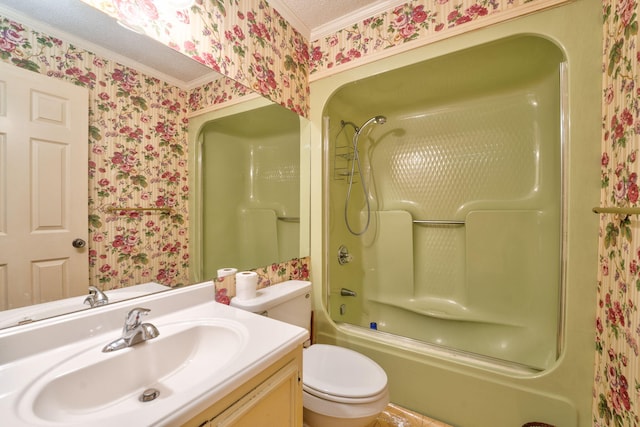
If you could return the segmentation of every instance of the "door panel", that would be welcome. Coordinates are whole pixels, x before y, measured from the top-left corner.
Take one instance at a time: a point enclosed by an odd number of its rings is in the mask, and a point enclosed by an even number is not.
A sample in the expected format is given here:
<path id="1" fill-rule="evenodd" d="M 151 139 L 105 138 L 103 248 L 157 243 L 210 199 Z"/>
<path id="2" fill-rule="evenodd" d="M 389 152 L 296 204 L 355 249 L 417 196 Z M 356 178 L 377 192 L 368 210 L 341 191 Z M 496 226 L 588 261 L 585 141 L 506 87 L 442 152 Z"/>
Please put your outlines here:
<path id="1" fill-rule="evenodd" d="M 5 64 L 0 64 L 0 309 L 14 308 L 87 293 L 88 279 L 88 261 L 87 248 L 73 248 L 72 241 L 77 238 L 87 240 L 88 230 L 87 198 L 88 194 L 88 93 L 84 88 Z"/>

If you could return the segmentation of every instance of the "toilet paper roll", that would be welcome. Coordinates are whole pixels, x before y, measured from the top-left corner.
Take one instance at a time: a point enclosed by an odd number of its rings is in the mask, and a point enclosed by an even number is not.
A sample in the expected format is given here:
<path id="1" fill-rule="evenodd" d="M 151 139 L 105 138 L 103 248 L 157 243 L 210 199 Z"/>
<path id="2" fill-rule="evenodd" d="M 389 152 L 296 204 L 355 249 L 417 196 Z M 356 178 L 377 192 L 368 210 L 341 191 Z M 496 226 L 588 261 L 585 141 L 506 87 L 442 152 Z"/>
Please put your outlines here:
<path id="1" fill-rule="evenodd" d="M 232 275 L 234 275 L 237 273 L 237 269 L 235 268 L 222 268 L 217 270 L 217 277 L 220 278 Z"/>
<path id="2" fill-rule="evenodd" d="M 245 300 L 255 298 L 256 296 L 258 277 L 257 273 L 249 271 L 244 271 L 236 274 L 236 297 L 240 300 Z"/>

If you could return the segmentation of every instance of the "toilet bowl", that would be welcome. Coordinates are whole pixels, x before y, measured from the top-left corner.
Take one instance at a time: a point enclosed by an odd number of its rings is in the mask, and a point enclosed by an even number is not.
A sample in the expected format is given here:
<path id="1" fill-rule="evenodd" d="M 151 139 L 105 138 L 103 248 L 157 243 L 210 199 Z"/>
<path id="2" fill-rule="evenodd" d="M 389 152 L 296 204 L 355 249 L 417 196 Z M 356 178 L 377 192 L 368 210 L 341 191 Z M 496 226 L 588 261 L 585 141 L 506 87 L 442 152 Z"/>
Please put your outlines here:
<path id="1" fill-rule="evenodd" d="M 304 422 L 309 427 L 366 427 L 382 412 L 389 402 L 386 373 L 380 366 L 367 357 L 352 350 L 331 345 L 315 344 L 303 351 L 303 404 Z"/>
<path id="2" fill-rule="evenodd" d="M 369 358 L 353 350 L 332 345 L 314 344 L 303 350 L 303 415 L 305 427 L 366 427 L 382 412 L 389 402 L 386 373 L 379 365 Z M 246 310 L 309 329 L 311 316 L 311 303 L 310 299 L 311 283 L 307 281 L 289 280 L 279 284 L 259 289 L 255 298 L 239 300 L 235 298 L 231 298 L 231 305 Z"/>

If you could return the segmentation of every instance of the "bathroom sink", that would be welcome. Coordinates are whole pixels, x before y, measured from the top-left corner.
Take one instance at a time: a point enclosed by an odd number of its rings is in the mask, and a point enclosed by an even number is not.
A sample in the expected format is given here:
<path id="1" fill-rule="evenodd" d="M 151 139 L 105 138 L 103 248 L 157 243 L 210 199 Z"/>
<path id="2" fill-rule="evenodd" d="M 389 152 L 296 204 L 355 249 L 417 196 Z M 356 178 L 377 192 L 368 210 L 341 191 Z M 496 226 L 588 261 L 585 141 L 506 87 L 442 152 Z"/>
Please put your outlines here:
<path id="1" fill-rule="evenodd" d="M 307 330 L 215 302 L 215 288 L 212 280 L 167 292 L 160 292 L 133 299 L 27 324 L 20 327 L 0 329 L 0 424 L 15 427 L 98 427 L 131 426 L 166 427 L 183 424 L 257 375 L 273 363 L 300 346 L 308 337 Z M 160 333 L 157 337 L 130 347 L 104 353 L 103 347 L 121 336 L 125 316 L 137 306 L 150 310 L 143 322 L 154 324 Z M 157 390 L 160 394 L 146 393 L 149 389 Z M 143 395 L 151 398 L 140 401 Z"/>
<path id="2" fill-rule="evenodd" d="M 106 341 L 82 350 L 61 362 L 36 379 L 23 395 L 19 404 L 22 415 L 33 416 L 41 420 L 62 423 L 92 423 L 98 420 L 147 408 L 152 405 L 161 405 L 174 395 L 185 392 L 199 383 L 210 382 L 246 347 L 248 333 L 242 324 L 228 319 L 209 319 L 204 321 L 180 322 L 155 325 L 161 333 L 157 338 L 123 349 L 107 353 L 101 352 Z M 148 388 L 160 391 L 158 396 L 146 402 L 141 402 L 141 396 Z"/>

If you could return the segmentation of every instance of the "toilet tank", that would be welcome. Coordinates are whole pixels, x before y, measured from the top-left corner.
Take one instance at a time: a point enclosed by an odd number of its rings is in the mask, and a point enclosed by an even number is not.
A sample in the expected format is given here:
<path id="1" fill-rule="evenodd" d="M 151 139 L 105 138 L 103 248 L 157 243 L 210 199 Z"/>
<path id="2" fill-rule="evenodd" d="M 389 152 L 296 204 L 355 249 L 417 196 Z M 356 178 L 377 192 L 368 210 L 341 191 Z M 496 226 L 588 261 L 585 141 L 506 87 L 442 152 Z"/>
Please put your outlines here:
<path id="1" fill-rule="evenodd" d="M 231 299 L 230 305 L 234 307 L 249 311 L 304 328 L 310 331 L 311 317 L 311 282 L 298 280 L 290 280 L 257 290 L 255 298 L 239 300 L 235 297 Z"/>

